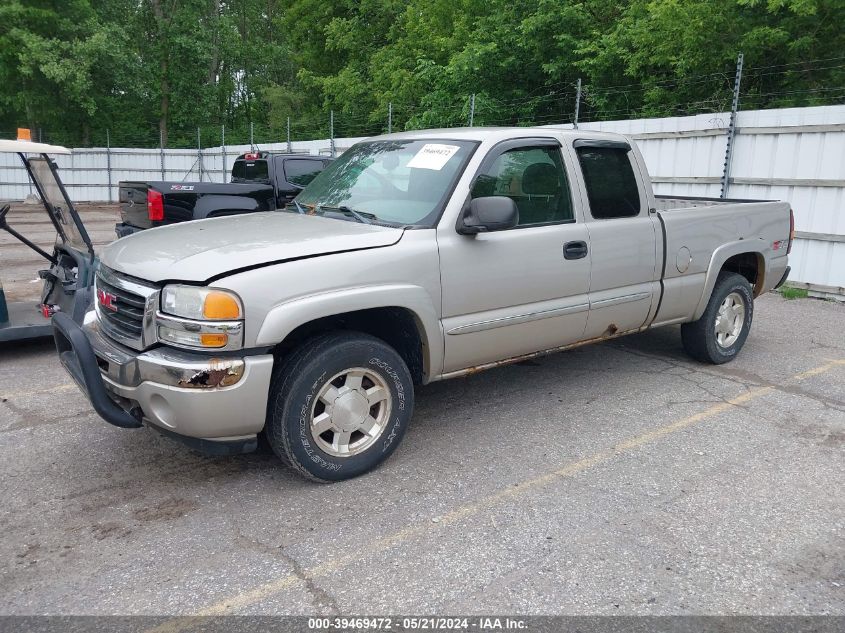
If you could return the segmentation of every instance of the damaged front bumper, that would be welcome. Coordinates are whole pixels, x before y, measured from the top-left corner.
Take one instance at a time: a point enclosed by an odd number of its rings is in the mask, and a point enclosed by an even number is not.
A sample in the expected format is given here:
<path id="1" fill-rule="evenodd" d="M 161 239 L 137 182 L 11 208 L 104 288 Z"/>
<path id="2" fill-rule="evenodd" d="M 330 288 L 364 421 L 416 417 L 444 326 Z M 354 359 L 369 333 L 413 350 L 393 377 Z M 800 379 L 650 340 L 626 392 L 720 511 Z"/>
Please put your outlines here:
<path id="1" fill-rule="evenodd" d="M 206 453 L 229 454 L 255 450 L 257 433 L 264 427 L 273 359 L 271 354 L 217 357 L 162 347 L 139 353 L 114 343 L 100 332 L 95 315 L 91 311 L 81 327 L 60 312 L 53 319 L 56 343 L 62 363 L 89 399 L 97 412 L 109 423 L 126 428 L 146 423 L 167 435 Z"/>

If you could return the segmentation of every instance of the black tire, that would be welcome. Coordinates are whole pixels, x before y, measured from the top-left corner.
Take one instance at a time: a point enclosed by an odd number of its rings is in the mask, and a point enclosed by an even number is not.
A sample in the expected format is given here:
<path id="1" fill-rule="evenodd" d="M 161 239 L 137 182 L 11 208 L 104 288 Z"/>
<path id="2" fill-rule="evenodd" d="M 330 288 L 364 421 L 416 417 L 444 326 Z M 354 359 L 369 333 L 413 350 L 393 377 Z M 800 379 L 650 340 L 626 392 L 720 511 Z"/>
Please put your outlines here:
<path id="1" fill-rule="evenodd" d="M 373 469 L 389 457 L 401 442 L 412 415 L 414 396 L 412 377 L 404 361 L 396 351 L 380 339 L 358 332 L 339 331 L 321 335 L 305 342 L 277 364 L 271 383 L 265 432 L 274 452 L 286 463 L 307 478 L 320 482 L 334 482 L 356 477 Z M 390 393 L 390 405 L 383 429 L 371 445 L 357 454 L 346 456 L 335 456 L 323 449 L 311 432 L 311 418 L 321 390 L 327 386 L 333 376 L 359 366 L 379 377 Z"/>
<path id="2" fill-rule="evenodd" d="M 722 364 L 733 360 L 742 348 L 748 336 L 752 321 L 754 308 L 752 288 L 747 279 L 738 273 L 721 272 L 711 294 L 710 299 L 702 316 L 696 321 L 682 325 L 681 330 L 683 347 L 690 356 L 699 361 L 714 364 Z M 717 314 L 722 303 L 732 293 L 737 293 L 744 301 L 744 320 L 741 331 L 735 341 L 730 346 L 723 346 L 718 343 L 715 330 Z"/>

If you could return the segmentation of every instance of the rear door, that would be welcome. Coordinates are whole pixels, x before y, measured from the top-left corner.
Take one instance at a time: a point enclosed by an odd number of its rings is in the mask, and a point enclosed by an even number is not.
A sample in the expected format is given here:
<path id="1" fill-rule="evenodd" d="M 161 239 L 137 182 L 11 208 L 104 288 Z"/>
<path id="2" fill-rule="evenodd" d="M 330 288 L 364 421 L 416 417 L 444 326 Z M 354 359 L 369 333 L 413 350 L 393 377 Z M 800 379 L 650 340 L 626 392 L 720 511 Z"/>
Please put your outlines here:
<path id="1" fill-rule="evenodd" d="M 590 309 L 584 338 L 589 339 L 638 329 L 645 324 L 659 296 L 660 271 L 658 265 L 658 234 L 660 230 L 655 217 L 649 211 L 647 193 L 638 173 L 630 145 L 626 141 L 587 139 L 575 140 L 571 148 L 579 167 L 578 174 L 584 205 L 591 252 L 591 275 L 589 293 Z"/>

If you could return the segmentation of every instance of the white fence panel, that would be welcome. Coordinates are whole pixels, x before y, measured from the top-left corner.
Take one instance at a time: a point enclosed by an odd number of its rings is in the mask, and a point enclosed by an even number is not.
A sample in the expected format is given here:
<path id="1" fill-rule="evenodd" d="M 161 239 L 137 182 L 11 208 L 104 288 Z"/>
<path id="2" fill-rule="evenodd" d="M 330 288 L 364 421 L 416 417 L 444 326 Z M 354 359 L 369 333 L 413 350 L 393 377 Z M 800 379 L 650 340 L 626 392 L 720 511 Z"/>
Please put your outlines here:
<path id="1" fill-rule="evenodd" d="M 823 107 L 740 112 L 738 117 L 740 132 L 736 140 L 729 195 L 733 197 L 788 200 L 792 205 L 796 223 L 797 238 L 791 258 L 793 270 L 790 280 L 808 284 L 823 294 L 845 295 L 845 106 L 827 106 Z"/>

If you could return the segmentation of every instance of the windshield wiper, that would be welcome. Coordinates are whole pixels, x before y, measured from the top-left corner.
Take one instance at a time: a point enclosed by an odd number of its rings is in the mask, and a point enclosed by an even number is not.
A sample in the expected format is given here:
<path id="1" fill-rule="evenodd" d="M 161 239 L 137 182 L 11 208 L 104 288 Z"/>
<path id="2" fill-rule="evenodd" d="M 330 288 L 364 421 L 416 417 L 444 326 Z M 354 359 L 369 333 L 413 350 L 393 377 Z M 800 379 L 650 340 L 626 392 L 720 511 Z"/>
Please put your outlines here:
<path id="1" fill-rule="evenodd" d="M 336 211 L 350 215 L 358 221 L 367 224 L 371 224 L 378 219 L 376 215 L 370 213 L 360 212 L 353 209 L 347 206 L 343 205 L 335 207 L 323 205 L 317 205 L 317 208 L 328 211 Z"/>
<path id="2" fill-rule="evenodd" d="M 290 204 L 292 204 L 296 207 L 297 211 L 301 214 L 306 214 L 306 212 L 304 208 L 300 202 L 295 199 L 293 199 Z"/>

